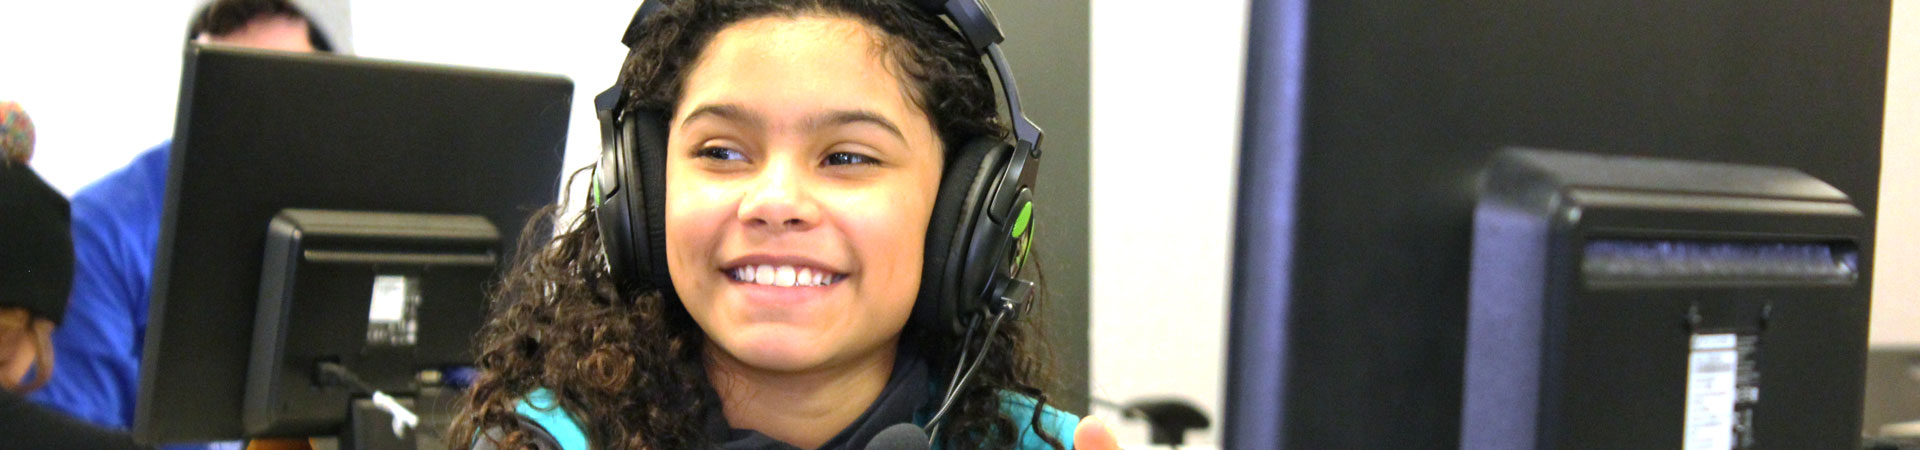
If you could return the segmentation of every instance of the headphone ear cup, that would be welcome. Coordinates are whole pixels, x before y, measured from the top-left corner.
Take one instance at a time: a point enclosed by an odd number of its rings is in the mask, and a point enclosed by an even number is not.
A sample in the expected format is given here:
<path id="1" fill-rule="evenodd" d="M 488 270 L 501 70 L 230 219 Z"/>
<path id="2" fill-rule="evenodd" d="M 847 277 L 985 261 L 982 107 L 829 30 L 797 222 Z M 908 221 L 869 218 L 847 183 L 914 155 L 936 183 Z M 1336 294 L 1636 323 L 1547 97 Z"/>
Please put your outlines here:
<path id="1" fill-rule="evenodd" d="M 671 294 L 671 280 L 665 257 L 666 242 L 664 226 L 665 177 L 664 173 L 669 131 L 666 115 L 652 110 L 633 111 L 626 125 L 634 149 L 627 161 L 632 161 L 629 186 L 641 186 L 638 196 L 631 196 L 630 201 L 635 203 L 636 220 L 640 226 L 632 230 L 638 233 L 634 238 L 634 249 L 639 262 L 639 269 L 643 271 L 642 280 Z"/>
<path id="2" fill-rule="evenodd" d="M 631 159 L 630 135 L 617 123 L 603 125 L 603 150 L 596 164 L 592 189 L 594 212 L 600 240 L 600 249 L 608 267 L 610 276 L 618 287 L 629 294 L 637 290 L 640 279 L 633 251 L 633 220 L 630 198 L 634 187 L 627 174 L 630 170 L 626 161 Z"/>
<path id="3" fill-rule="evenodd" d="M 981 291 L 985 286 L 960 286 L 962 276 L 972 264 L 995 264 L 997 261 L 973 261 L 966 252 L 979 210 L 985 207 L 993 184 L 1000 178 L 1003 162 L 1013 147 L 1003 140 L 977 137 L 958 149 L 959 155 L 950 159 L 945 169 L 928 228 L 920 289 L 911 320 L 916 329 L 932 333 L 958 333 L 964 330 L 960 315 L 982 306 L 972 293 Z"/>
<path id="4" fill-rule="evenodd" d="M 629 191 L 622 189 L 606 195 L 595 208 L 595 217 L 601 241 L 601 250 L 613 279 L 621 289 L 630 291 L 636 288 L 635 282 L 639 280 L 638 274 L 634 272 L 636 264 L 632 259 L 631 229 L 630 216 L 627 210 L 627 195 Z M 612 170 L 605 161 L 597 170 Z"/>
<path id="5" fill-rule="evenodd" d="M 671 286 L 664 262 L 663 202 L 664 198 L 664 150 L 666 142 L 666 124 L 659 113 L 648 110 L 636 110 L 626 115 L 605 139 L 609 140 L 596 168 L 595 196 L 600 196 L 595 212 L 602 243 L 602 251 L 617 284 L 629 294 L 662 287 L 671 295 Z"/>

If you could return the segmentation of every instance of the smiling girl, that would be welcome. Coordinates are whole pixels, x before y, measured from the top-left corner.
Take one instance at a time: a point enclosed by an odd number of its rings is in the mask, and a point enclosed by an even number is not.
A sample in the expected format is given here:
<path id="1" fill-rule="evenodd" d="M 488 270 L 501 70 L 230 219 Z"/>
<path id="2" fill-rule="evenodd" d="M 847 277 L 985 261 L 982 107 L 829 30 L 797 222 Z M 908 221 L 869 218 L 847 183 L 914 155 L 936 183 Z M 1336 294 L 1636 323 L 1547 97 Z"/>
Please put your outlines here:
<path id="1" fill-rule="evenodd" d="M 625 157 L 658 158 L 661 210 L 635 220 L 660 221 L 657 239 L 665 243 L 658 255 L 666 274 L 641 275 L 621 256 L 630 245 L 623 217 L 603 210 L 623 200 L 602 198 L 550 242 L 540 237 L 501 287 L 499 303 L 480 337 L 480 377 L 451 436 L 478 436 L 469 448 L 755 449 L 862 448 L 885 428 L 904 423 L 925 426 L 940 416 L 934 439 L 940 448 L 1074 448 L 1114 448 L 1104 427 L 1048 406 L 1043 350 L 1030 320 L 1019 316 L 965 333 L 915 320 L 917 303 L 939 301 L 945 290 L 922 288 L 948 267 L 929 255 L 930 230 L 954 229 L 957 218 L 935 214 L 957 164 L 974 137 L 1006 137 L 988 68 L 960 32 L 926 7 L 895 0 L 718 0 L 673 2 L 637 21 L 618 89 L 619 115 L 664 135 L 664 147 Z M 596 184 L 630 184 L 605 174 L 605 159 Z M 978 366 L 960 382 L 959 369 Z"/>

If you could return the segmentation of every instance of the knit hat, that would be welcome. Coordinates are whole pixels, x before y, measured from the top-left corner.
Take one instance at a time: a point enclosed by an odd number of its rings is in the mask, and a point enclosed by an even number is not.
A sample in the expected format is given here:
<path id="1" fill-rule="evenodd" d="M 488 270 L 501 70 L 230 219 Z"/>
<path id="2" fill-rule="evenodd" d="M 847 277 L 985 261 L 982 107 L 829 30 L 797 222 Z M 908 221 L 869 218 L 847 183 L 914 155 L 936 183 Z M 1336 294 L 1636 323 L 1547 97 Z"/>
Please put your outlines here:
<path id="1" fill-rule="evenodd" d="M 23 163 L 0 160 L 0 307 L 24 308 L 37 318 L 43 318 L 59 323 L 63 318 L 71 288 L 74 268 L 74 257 L 70 227 L 69 202 Z"/>
<path id="2" fill-rule="evenodd" d="M 32 122 L 24 111 L 16 102 L 0 102 L 0 160 L 9 160 L 24 164 L 32 156 L 35 136 Z"/>

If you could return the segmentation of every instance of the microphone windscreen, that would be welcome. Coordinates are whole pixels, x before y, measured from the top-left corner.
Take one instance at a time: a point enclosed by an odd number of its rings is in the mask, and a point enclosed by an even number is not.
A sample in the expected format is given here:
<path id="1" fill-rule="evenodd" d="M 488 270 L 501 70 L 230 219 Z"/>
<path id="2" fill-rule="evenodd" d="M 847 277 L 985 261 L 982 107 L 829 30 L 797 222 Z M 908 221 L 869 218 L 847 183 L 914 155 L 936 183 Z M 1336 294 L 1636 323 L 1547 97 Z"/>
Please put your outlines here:
<path id="1" fill-rule="evenodd" d="M 929 438 L 925 431 L 911 423 L 902 423 L 888 427 L 876 435 L 866 446 L 866 450 L 930 450 Z"/>

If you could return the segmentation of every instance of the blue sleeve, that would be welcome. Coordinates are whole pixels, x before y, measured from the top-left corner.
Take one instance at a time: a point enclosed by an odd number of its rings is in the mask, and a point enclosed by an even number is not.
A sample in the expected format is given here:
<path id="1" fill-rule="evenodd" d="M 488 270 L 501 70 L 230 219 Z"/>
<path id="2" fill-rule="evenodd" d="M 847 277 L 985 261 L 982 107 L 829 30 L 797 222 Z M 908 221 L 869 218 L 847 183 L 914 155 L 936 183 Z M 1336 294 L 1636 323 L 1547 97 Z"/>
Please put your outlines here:
<path id="1" fill-rule="evenodd" d="M 79 192 L 72 201 L 72 231 L 75 250 L 74 282 L 68 312 L 54 333 L 55 364 L 50 383 L 30 396 L 33 401 L 106 428 L 126 429 L 131 427 L 138 386 L 138 371 L 146 324 L 152 262 L 157 239 L 168 149 L 165 144 L 138 157 L 133 163 Z"/>

